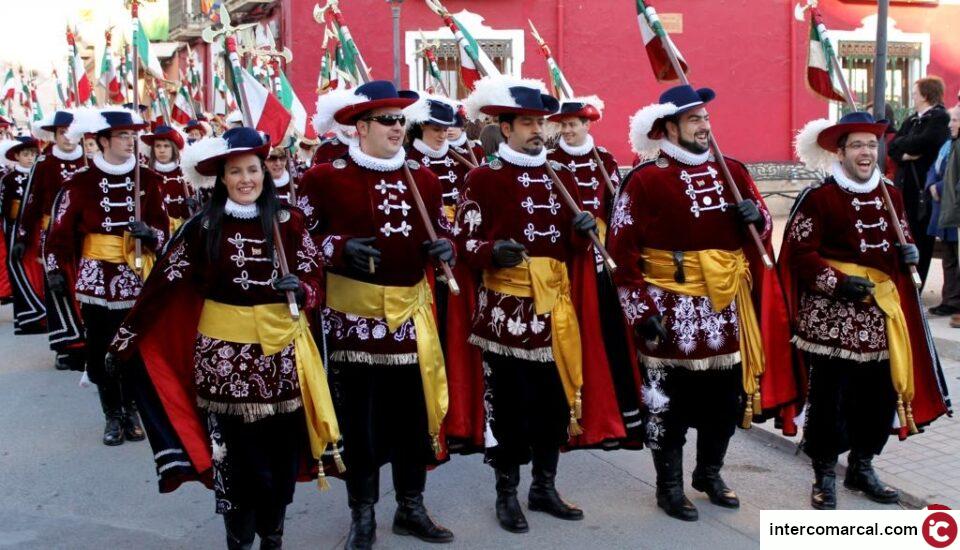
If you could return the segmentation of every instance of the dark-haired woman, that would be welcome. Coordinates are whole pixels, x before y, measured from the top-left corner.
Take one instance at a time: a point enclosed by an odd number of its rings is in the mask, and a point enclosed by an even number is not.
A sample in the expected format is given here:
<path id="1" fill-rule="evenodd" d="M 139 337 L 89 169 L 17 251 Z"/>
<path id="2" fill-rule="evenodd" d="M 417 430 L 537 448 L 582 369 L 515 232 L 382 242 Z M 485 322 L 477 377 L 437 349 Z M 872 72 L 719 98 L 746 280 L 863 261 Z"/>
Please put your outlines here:
<path id="1" fill-rule="evenodd" d="M 148 376 L 139 384 L 143 406 L 147 431 L 155 454 L 162 492 L 172 490 L 186 479 L 201 479 L 216 491 L 216 511 L 224 515 L 228 548 L 250 548 L 256 533 L 261 538 L 261 548 L 280 548 L 285 508 L 292 500 L 296 480 L 307 478 L 312 461 L 304 460 L 308 449 L 316 460 L 340 438 L 320 357 L 303 313 L 296 320 L 284 294 L 294 293 L 297 306 L 309 310 L 317 304 L 321 285 L 317 254 L 299 211 L 282 207 L 264 163 L 270 145 L 253 129 L 235 128 L 218 138 L 204 139 L 186 150 L 183 165 L 186 173 L 215 179 L 211 199 L 202 211 L 182 228 L 147 282 L 141 299 L 119 330 L 111 348 L 110 364 L 117 368 L 129 368 L 128 360 L 138 351 Z M 283 274 L 284 259 L 289 263 L 289 274 Z"/>
<path id="2" fill-rule="evenodd" d="M 190 218 L 197 205 L 192 188 L 184 177 L 180 165 L 180 153 L 185 146 L 182 134 L 177 130 L 168 126 L 160 125 L 152 133 L 144 135 L 141 139 L 149 148 L 149 166 L 160 176 L 164 207 L 170 220 L 170 233 L 173 234 L 186 220 Z"/>

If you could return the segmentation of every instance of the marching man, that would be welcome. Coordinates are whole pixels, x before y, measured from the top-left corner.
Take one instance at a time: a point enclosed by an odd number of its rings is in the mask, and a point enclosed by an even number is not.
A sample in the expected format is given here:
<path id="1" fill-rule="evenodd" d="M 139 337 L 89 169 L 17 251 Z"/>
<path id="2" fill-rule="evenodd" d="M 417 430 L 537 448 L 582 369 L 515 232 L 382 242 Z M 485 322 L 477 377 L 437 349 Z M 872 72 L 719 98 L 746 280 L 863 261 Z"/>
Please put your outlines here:
<path id="1" fill-rule="evenodd" d="M 824 170 L 829 176 L 799 195 L 785 230 L 779 265 L 794 325 L 793 343 L 804 355 L 809 388 L 802 448 L 811 457 L 815 476 L 810 505 L 818 509 L 836 509 L 835 468 L 839 454 L 850 450 L 844 485 L 879 503 L 897 503 L 899 492 L 881 483 L 872 467 L 873 456 L 880 454 L 893 427 L 904 437 L 948 411 L 939 363 L 924 322 L 917 294 L 907 270 L 919 262 L 919 251 L 912 241 L 899 191 L 881 176 L 877 164 L 879 145 L 887 125 L 864 112 L 852 112 L 835 124 L 825 120 L 812 121 L 801 131 L 796 142 L 798 157 L 809 167 Z M 894 210 L 907 243 L 901 247 L 889 208 Z"/>

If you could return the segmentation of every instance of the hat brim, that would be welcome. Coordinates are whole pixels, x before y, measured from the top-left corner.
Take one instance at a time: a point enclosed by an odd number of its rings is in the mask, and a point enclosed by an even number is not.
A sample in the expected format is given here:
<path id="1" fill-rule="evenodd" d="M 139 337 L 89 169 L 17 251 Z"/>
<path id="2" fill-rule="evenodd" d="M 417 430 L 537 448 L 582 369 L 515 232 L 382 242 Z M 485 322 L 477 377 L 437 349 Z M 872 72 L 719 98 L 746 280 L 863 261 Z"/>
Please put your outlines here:
<path id="1" fill-rule="evenodd" d="M 132 124 L 112 126 L 99 131 L 94 134 L 101 134 L 108 133 L 112 131 L 116 131 L 131 130 L 137 131 L 147 129 L 149 126 L 149 124 L 145 122 L 138 124 Z"/>
<path id="2" fill-rule="evenodd" d="M 337 123 L 349 125 L 355 124 L 358 119 L 365 113 L 376 109 L 387 108 L 404 108 L 416 102 L 418 98 L 409 98 L 399 97 L 374 100 L 364 102 L 347 106 L 337 111 L 334 115 L 334 119 Z"/>
<path id="3" fill-rule="evenodd" d="M 142 142 L 151 147 L 153 146 L 156 140 L 166 140 L 174 143 L 178 150 L 182 150 L 185 145 L 181 137 L 174 134 L 167 133 L 163 134 L 149 134 L 141 137 Z"/>
<path id="4" fill-rule="evenodd" d="M 567 118 L 585 118 L 592 122 L 598 121 L 601 117 L 600 112 L 592 106 L 587 106 L 575 112 L 557 113 L 548 117 L 548 120 L 552 122 L 559 122 Z"/>
<path id="5" fill-rule="evenodd" d="M 7 160 L 12 161 L 16 161 L 16 154 L 25 149 L 34 148 L 39 149 L 39 143 L 35 141 L 32 142 L 22 143 L 13 146 L 6 152 L 5 156 Z"/>
<path id="6" fill-rule="evenodd" d="M 845 135 L 853 133 L 868 133 L 874 135 L 879 139 L 883 137 L 888 125 L 884 122 L 877 123 L 857 123 L 837 124 L 827 128 L 819 133 L 817 139 L 817 144 L 824 149 L 831 152 L 836 152 L 839 150 L 838 143 L 840 138 Z"/>
<path id="7" fill-rule="evenodd" d="M 270 143 L 266 143 L 260 146 L 251 148 L 249 147 L 230 149 L 223 153 L 206 159 L 197 163 L 195 169 L 200 174 L 204 176 L 213 177 L 217 176 L 221 165 L 228 159 L 232 157 L 247 154 L 254 154 L 260 158 L 265 160 L 271 149 Z"/>
<path id="8" fill-rule="evenodd" d="M 546 117 L 553 114 L 556 111 L 545 109 L 538 109 L 514 107 L 490 105 L 480 108 L 480 112 L 492 116 L 498 116 L 504 114 L 514 114 L 520 116 L 535 116 Z"/>

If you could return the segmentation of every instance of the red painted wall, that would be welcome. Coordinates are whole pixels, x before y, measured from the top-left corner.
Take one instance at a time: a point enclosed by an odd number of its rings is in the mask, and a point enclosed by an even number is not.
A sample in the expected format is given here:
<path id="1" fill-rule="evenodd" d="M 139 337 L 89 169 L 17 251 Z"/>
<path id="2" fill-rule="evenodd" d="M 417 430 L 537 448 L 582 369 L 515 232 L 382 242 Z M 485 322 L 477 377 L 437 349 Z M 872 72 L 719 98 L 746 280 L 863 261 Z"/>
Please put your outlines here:
<path id="1" fill-rule="evenodd" d="M 695 86 L 713 86 L 719 96 L 710 107 L 715 132 L 726 154 L 747 162 L 792 160 L 791 137 L 809 119 L 826 116 L 826 103 L 810 94 L 804 82 L 808 26 L 793 20 L 793 0 L 662 0 L 654 2 L 660 13 L 683 13 L 683 31 L 673 38 L 691 68 L 689 76 Z M 534 21 L 578 95 L 597 94 L 606 101 L 606 117 L 594 127 L 597 141 L 611 150 L 624 164 L 632 158 L 627 141 L 628 117 L 640 107 L 655 102 L 667 85 L 655 83 L 637 26 L 634 3 L 628 0 L 471 0 L 447 0 L 444 5 L 455 14 L 464 8 L 484 16 L 486 25 L 498 29 L 525 29 L 528 17 Z M 960 20 L 960 6 L 922 7 L 893 6 L 890 14 L 902 31 L 932 33 L 930 74 L 941 74 L 948 82 L 948 98 L 955 96 L 960 79 L 960 48 L 948 41 L 955 35 L 950 27 Z M 312 111 L 323 30 L 311 17 L 316 0 L 289 0 L 290 22 L 285 26 L 284 39 L 295 55 L 287 72 L 308 111 Z M 390 6 L 383 0 L 344 0 L 341 5 L 344 16 L 375 78 L 392 79 L 392 23 Z M 873 11 L 873 6 L 821 0 L 821 10 L 829 28 L 849 30 L 859 27 L 861 19 Z M 442 22 L 420 1 L 408 0 L 402 4 L 401 31 L 439 28 Z M 546 79 L 546 65 L 529 33 L 525 38 L 526 57 L 522 69 L 525 76 Z M 407 68 L 404 63 L 400 70 L 406 85 Z"/>

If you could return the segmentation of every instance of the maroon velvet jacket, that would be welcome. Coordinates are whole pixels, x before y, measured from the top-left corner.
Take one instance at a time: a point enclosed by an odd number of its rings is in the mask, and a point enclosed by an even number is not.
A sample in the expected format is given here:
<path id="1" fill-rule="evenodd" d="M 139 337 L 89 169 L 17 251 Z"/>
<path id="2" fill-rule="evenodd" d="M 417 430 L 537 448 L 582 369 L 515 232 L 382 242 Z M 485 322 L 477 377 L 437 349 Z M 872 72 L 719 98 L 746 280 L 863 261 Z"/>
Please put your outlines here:
<path id="1" fill-rule="evenodd" d="M 134 176 L 133 161 L 129 162 L 129 167 L 109 165 L 100 155 L 96 155 L 88 168 L 80 169 L 67 183 L 50 228 L 45 245 L 46 272 L 58 271 L 69 265 L 76 269 L 75 297 L 78 302 L 99 305 L 113 309 L 123 309 L 132 307 L 142 287 L 141 279 L 127 265 L 86 258 L 81 254 L 84 237 L 91 234 L 123 235 L 130 221 L 134 221 Z M 169 229 L 169 220 L 163 206 L 159 177 L 151 170 L 141 166 L 141 208 L 143 221 L 152 228 L 157 240 L 156 246 L 159 250 L 166 241 Z M 149 246 L 144 242 L 144 248 L 149 251 Z"/>
<path id="2" fill-rule="evenodd" d="M 71 156 L 64 153 L 55 147 L 51 149 L 50 154 L 41 156 L 38 160 L 27 190 L 25 202 L 22 206 L 18 228 L 18 237 L 27 242 L 34 242 L 49 227 L 42 227 L 43 216 L 51 216 L 54 199 L 67 180 L 72 177 L 74 173 L 86 165 L 83 154 L 82 146 L 78 146 L 75 150 L 76 158 L 65 158 Z"/>
<path id="3" fill-rule="evenodd" d="M 475 270 L 495 269 L 492 252 L 495 241 L 513 239 L 526 247 L 528 256 L 553 258 L 567 263 L 576 252 L 585 248 L 588 242 L 572 230 L 573 213 L 563 202 L 544 166 L 537 158 L 513 151 L 504 144 L 500 148 L 500 158 L 470 172 L 457 211 L 456 226 L 452 229 L 457 238 L 460 257 Z M 549 314 L 538 316 L 535 312 L 532 298 L 517 297 L 493 291 L 481 285 L 478 291 L 470 341 L 486 351 L 544 362 L 552 361 L 551 336 Z M 555 170 L 568 191 L 578 200 L 578 191 L 571 172 L 557 164 Z"/>
<path id="4" fill-rule="evenodd" d="M 656 343 L 640 338 L 636 339 L 642 361 L 648 366 L 675 365 L 697 370 L 731 367 L 740 362 L 738 315 L 735 301 L 719 312 L 715 312 L 708 296 L 684 296 L 647 283 L 644 278 L 641 250 L 647 248 L 674 251 L 696 251 L 709 249 L 736 250 L 753 245 L 747 229 L 736 212 L 735 201 L 718 163 L 708 159 L 706 154 L 698 156 L 676 147 L 666 146 L 658 160 L 641 164 L 627 176 L 612 212 L 607 238 L 607 248 L 619 266 L 613 275 L 626 318 L 635 328 L 655 314 L 661 314 L 669 338 Z M 727 164 L 743 197 L 757 201 L 764 219 L 761 237 L 766 239 L 772 227 L 770 215 L 754 192 L 755 187 L 745 165 L 728 157 Z"/>
<path id="5" fill-rule="evenodd" d="M 393 159 L 379 159 L 364 155 L 357 147 L 351 147 L 347 156 L 328 163 L 316 165 L 304 174 L 300 188 L 311 233 L 319 244 L 321 262 L 332 273 L 373 284 L 395 286 L 413 286 L 420 282 L 433 264 L 422 245 L 428 238 L 401 166 L 404 161 L 409 167 L 436 230 L 440 231 L 443 218 L 440 183 L 434 174 L 412 160 L 403 161 L 403 152 Z M 343 314 L 328 308 L 323 308 L 324 330 L 331 337 L 328 341 L 332 360 L 384 364 L 416 364 L 416 333 L 410 319 L 391 334 L 384 320 Z M 374 274 L 353 270 L 344 256 L 344 247 L 350 238 L 377 237 L 372 245 L 381 251 L 381 263 Z"/>
<path id="6" fill-rule="evenodd" d="M 415 160 L 436 175 L 442 186 L 443 205 L 447 216 L 445 226 L 448 234 L 453 222 L 453 214 L 465 181 L 466 176 L 470 169 L 453 158 L 449 151 L 449 145 L 445 144 L 438 153 L 433 151 L 420 140 L 414 142 L 407 146 L 407 157 Z"/>
<path id="7" fill-rule="evenodd" d="M 169 217 L 182 220 L 190 219 L 191 215 L 186 200 L 193 195 L 193 189 L 185 180 L 180 165 L 176 164 L 170 169 L 166 171 L 161 170 L 162 165 L 155 163 L 154 170 L 159 177 L 164 206 Z"/>
<path id="8" fill-rule="evenodd" d="M 472 161 L 468 148 L 473 151 L 474 155 L 479 163 L 481 165 L 486 163 L 486 155 L 479 141 L 468 141 L 464 133 L 459 140 L 453 141 L 448 139 L 448 142 L 452 148 L 467 159 Z"/>
<path id="9" fill-rule="evenodd" d="M 591 152 L 593 141 L 589 140 L 586 147 L 575 148 L 567 147 L 561 138 L 556 149 L 549 152 L 548 158 L 565 166 L 571 171 L 579 189 L 581 200 L 585 209 L 593 214 L 595 218 L 608 222 L 609 205 L 614 201 L 605 184 L 599 168 Z M 617 162 L 611 154 L 602 147 L 597 147 L 597 151 L 610 178 L 615 188 L 619 188 L 620 180 Z"/>
<path id="10" fill-rule="evenodd" d="M 890 275 L 903 268 L 896 247 L 897 237 L 884 206 L 879 184 L 870 189 L 844 189 L 832 176 L 806 193 L 785 232 L 784 242 L 792 248 L 789 268 L 793 272 L 799 292 L 799 307 L 796 318 L 794 343 L 802 350 L 823 355 L 839 356 L 861 362 L 888 358 L 885 314 L 871 301 L 854 302 L 841 299 L 836 294 L 837 287 L 847 276 L 827 264 L 826 258 L 875 268 Z M 912 240 L 904 212 L 901 194 L 890 184 L 888 189 L 908 241 Z"/>
<path id="11" fill-rule="evenodd" d="M 342 142 L 336 137 L 327 140 L 321 142 L 314 154 L 312 161 L 312 167 L 331 162 L 336 159 L 344 157 L 347 153 L 349 146 Z"/>

